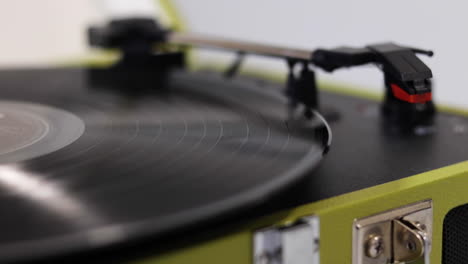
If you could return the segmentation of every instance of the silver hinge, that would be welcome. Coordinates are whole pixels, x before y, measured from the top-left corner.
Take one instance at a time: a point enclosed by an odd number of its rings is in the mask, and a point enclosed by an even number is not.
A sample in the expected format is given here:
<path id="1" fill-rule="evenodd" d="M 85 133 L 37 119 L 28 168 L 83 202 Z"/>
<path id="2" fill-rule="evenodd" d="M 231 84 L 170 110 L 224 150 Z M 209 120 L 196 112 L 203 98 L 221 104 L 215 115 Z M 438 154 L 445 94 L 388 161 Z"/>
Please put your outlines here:
<path id="1" fill-rule="evenodd" d="M 422 263 L 429 264 L 432 238 L 432 225 L 433 221 L 432 210 L 432 201 L 423 201 L 417 203 L 402 207 L 364 218 L 355 220 L 353 231 L 353 264 L 377 264 L 400 263 L 407 263 L 419 260 Z"/>
<path id="2" fill-rule="evenodd" d="M 318 216 L 303 217 L 300 220 L 285 226 L 265 228 L 258 230 L 254 233 L 253 250 L 254 254 L 253 259 L 254 264 L 319 264 L 319 240 L 320 236 L 319 229 L 320 225 Z"/>

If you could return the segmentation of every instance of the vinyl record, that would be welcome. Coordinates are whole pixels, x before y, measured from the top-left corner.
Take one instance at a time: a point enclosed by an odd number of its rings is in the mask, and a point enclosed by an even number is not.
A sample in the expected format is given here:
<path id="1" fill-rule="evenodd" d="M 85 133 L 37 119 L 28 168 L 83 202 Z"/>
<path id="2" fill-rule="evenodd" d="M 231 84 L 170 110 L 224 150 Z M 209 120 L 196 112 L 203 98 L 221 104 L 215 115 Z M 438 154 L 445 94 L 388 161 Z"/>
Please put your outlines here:
<path id="1" fill-rule="evenodd" d="M 124 83 L 125 89 L 103 71 L 101 77 L 112 85 L 90 81 L 87 69 L 64 69 L 0 71 L 0 211 L 0 260 L 22 260 L 99 248 L 146 237 L 156 237 L 170 233 L 180 228 L 200 225 L 212 219 L 234 214 L 262 204 L 271 195 L 294 182 L 317 165 L 329 143 L 330 132 L 324 119 L 317 115 L 311 120 L 292 118 L 287 101 L 280 91 L 251 79 L 227 80 L 216 74 L 177 72 L 169 78 L 167 87 L 159 87 L 148 80 Z"/>

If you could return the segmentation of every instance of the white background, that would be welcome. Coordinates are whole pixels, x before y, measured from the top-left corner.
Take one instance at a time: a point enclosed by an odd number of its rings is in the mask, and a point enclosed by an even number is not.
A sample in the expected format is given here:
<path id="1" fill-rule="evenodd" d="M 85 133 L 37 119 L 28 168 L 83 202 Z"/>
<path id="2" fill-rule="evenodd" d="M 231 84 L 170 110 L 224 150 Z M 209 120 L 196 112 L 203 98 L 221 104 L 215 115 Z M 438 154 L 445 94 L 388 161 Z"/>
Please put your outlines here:
<path id="1" fill-rule="evenodd" d="M 401 0 L 384 1 L 366 0 L 345 1 L 333 0 L 292 0 L 286 1 L 268 0 L 176 0 L 186 21 L 190 22 L 192 31 L 214 34 L 220 36 L 311 49 L 318 47 L 333 47 L 344 44 L 358 46 L 390 40 L 402 44 L 435 50 L 436 54 L 433 58 L 423 58 L 433 70 L 435 87 L 435 100 L 442 103 L 468 107 L 468 88 L 466 84 L 468 64 L 467 4 L 463 1 Z M 97 0 L 81 1 L 45 0 L 1 0 L 0 5 L 0 67 L 18 66 L 56 61 L 60 58 L 79 55 L 87 51 L 84 30 L 89 23 L 103 17 L 103 10 L 95 7 Z M 377 70 L 371 67 L 366 67 L 349 70 L 341 70 L 331 75 L 320 73 L 319 78 L 330 78 L 359 85 L 366 89 L 382 91 L 382 77 Z M 283 64 L 272 60 L 254 60 L 252 64 L 276 68 L 283 68 Z"/>

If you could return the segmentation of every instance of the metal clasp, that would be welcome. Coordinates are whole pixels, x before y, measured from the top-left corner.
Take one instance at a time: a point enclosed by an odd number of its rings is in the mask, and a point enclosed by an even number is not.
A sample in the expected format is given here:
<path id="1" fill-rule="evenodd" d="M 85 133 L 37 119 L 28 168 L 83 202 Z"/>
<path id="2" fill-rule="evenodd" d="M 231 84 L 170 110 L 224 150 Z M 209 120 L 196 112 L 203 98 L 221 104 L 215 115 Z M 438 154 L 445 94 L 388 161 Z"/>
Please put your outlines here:
<path id="1" fill-rule="evenodd" d="M 406 263 L 418 260 L 424 260 L 424 264 L 429 264 L 432 238 L 432 224 L 433 220 L 432 211 L 432 201 L 428 200 L 413 204 L 381 213 L 379 214 L 355 220 L 353 231 L 353 264 L 375 264 Z"/>

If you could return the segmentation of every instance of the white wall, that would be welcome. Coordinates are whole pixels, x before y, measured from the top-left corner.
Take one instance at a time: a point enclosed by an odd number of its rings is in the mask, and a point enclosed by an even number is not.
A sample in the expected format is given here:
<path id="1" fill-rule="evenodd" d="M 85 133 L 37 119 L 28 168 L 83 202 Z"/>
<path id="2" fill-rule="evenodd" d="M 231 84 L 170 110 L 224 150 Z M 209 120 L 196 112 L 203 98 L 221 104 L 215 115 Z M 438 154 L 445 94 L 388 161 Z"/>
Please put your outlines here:
<path id="1" fill-rule="evenodd" d="M 87 1 L 33 0 L 0 0 L 0 66 L 3 67 L 45 63 L 58 60 L 64 57 L 77 54 L 83 54 L 86 49 L 86 40 L 84 34 L 85 25 L 90 21 L 98 16 L 97 10 L 93 7 L 91 2 Z"/>
<path id="2" fill-rule="evenodd" d="M 468 37 L 465 33 L 468 20 L 466 13 L 468 5 L 465 1 L 405 0 L 382 1 L 364 0 L 345 1 L 341 0 L 292 0 L 286 1 L 268 0 L 176 0 L 183 14 L 190 23 L 193 30 L 223 36 L 304 48 L 329 47 L 345 44 L 360 46 L 369 43 L 391 40 L 403 44 L 432 49 L 436 52 L 436 56 L 425 60 L 431 67 L 435 76 L 435 99 L 440 102 L 461 105 L 468 108 L 468 88 L 465 82 L 468 57 Z M 85 53 L 87 49 L 84 31 L 86 25 L 102 16 L 102 10 L 96 9 L 96 0 L 80 1 L 46 0 L 1 0 L 0 5 L 0 66 L 5 67 L 15 65 L 40 64 L 61 58 Z M 350 70 L 342 70 L 332 75 L 320 74 L 319 78 L 332 78 L 360 85 L 367 89 L 381 91 L 381 75 L 372 66 Z M 276 68 L 283 68 L 283 63 L 271 60 L 255 60 L 253 64 Z"/>

